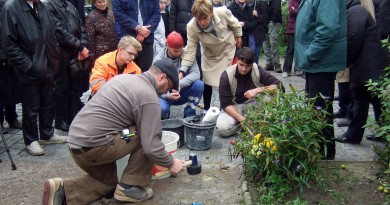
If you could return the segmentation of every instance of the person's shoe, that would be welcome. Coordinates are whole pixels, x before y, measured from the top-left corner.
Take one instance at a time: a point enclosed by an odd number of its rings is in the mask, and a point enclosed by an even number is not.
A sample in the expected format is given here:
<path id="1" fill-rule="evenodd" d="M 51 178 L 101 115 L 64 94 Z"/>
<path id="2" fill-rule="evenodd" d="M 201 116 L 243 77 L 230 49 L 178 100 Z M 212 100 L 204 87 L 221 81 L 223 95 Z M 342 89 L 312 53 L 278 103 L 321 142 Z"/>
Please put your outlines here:
<path id="1" fill-rule="evenodd" d="M 150 199 L 153 195 L 153 191 L 150 187 L 133 186 L 130 188 L 124 189 L 126 188 L 124 188 L 118 184 L 115 191 L 114 196 L 115 199 L 122 202 L 141 202 Z"/>
<path id="2" fill-rule="evenodd" d="M 274 67 L 272 65 L 268 64 L 267 64 L 264 69 L 268 71 L 273 71 L 274 69 Z"/>
<path id="3" fill-rule="evenodd" d="M 282 73 L 283 72 L 280 66 L 275 66 L 275 72 L 278 73 Z"/>
<path id="4" fill-rule="evenodd" d="M 346 116 L 346 114 L 344 114 L 339 111 L 337 111 L 337 112 L 333 114 L 333 118 L 345 118 Z"/>
<path id="5" fill-rule="evenodd" d="M 42 144 L 46 144 L 44 145 L 51 144 L 60 144 L 65 143 L 67 142 L 67 138 L 66 136 L 62 136 L 54 134 L 50 139 L 46 140 L 42 140 L 38 141 Z"/>
<path id="6" fill-rule="evenodd" d="M 69 132 L 70 125 L 64 121 L 59 121 L 57 122 L 56 120 L 55 125 L 55 129 L 58 129 L 64 132 Z"/>
<path id="7" fill-rule="evenodd" d="M 283 78 L 287 78 L 288 77 L 288 73 L 287 72 L 283 72 L 282 75 Z"/>
<path id="8" fill-rule="evenodd" d="M 383 137 L 375 137 L 375 135 L 368 135 L 367 134 L 366 139 L 370 141 L 382 142 L 386 142 L 386 139 Z"/>
<path id="9" fill-rule="evenodd" d="M 44 184 L 44 191 L 42 199 L 42 204 L 45 205 L 60 205 L 65 204 L 65 192 L 62 178 L 54 178 L 47 180 Z"/>
<path id="10" fill-rule="evenodd" d="M 340 127 L 345 127 L 349 126 L 349 125 L 351 122 L 352 121 L 348 118 L 345 118 L 341 119 L 338 123 L 337 121 L 337 126 Z"/>
<path id="11" fill-rule="evenodd" d="M 344 134 L 340 136 L 335 138 L 335 141 L 342 143 L 356 144 L 360 144 L 360 142 L 357 142 L 350 139 Z"/>
<path id="12" fill-rule="evenodd" d="M 18 119 L 15 120 L 11 122 L 8 122 L 9 127 L 15 129 L 22 129 L 22 125 L 19 121 Z"/>
<path id="13" fill-rule="evenodd" d="M 45 152 L 41 146 L 40 145 L 38 141 L 33 141 L 31 144 L 26 146 L 26 149 L 28 153 L 34 156 L 44 155 L 45 153 Z"/>

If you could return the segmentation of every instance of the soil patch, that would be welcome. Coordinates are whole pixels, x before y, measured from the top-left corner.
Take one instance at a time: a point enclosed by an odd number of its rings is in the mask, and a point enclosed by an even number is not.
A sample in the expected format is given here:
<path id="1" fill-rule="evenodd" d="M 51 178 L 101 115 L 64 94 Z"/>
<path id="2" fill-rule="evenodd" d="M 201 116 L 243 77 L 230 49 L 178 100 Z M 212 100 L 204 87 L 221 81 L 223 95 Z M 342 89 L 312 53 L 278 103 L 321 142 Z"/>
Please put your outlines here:
<path id="1" fill-rule="evenodd" d="M 307 202 L 307 204 L 352 204 L 350 205 L 362 204 L 369 205 L 384 204 L 386 200 L 386 195 L 382 192 L 377 191 L 378 181 L 376 174 L 380 172 L 382 166 L 375 162 L 352 162 L 330 161 L 328 162 L 323 162 L 322 168 L 325 181 L 325 185 L 322 189 L 318 184 L 310 183 L 310 188 L 306 186 L 303 190 L 303 193 L 300 194 L 298 190 L 290 193 L 286 196 L 283 202 L 275 202 L 275 204 L 284 204 L 289 201 L 292 201 L 299 197 L 299 202 Z M 250 186 L 250 190 L 254 205 L 257 204 L 257 197 L 259 193 L 257 191 L 257 185 L 251 182 Z M 344 170 L 341 165 L 346 165 Z"/>

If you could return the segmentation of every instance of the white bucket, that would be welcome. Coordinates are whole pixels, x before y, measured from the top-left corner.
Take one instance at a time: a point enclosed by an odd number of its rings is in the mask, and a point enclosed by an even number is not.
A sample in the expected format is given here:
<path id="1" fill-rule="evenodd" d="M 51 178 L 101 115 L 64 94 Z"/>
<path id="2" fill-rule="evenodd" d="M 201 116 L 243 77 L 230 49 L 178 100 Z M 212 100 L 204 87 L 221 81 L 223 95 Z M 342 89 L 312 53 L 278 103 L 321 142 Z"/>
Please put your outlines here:
<path id="1" fill-rule="evenodd" d="M 165 150 L 174 158 L 177 151 L 178 146 L 178 142 L 180 138 L 178 134 L 174 132 L 168 131 L 163 131 L 162 136 L 162 142 L 165 146 Z M 154 176 L 159 172 L 164 171 L 169 169 L 155 164 L 153 167 L 152 172 L 152 177 L 153 179 L 157 179 L 157 178 Z M 160 179 L 166 178 L 170 176 L 170 174 L 169 174 L 159 178 L 158 179 Z"/>
<path id="2" fill-rule="evenodd" d="M 165 146 L 165 150 L 174 157 L 177 151 L 179 138 L 180 138 L 179 135 L 174 132 L 168 131 L 163 131 L 162 136 L 162 142 Z M 117 172 L 118 180 L 120 180 L 123 172 L 125 168 L 127 165 L 129 158 L 130 154 L 116 161 L 117 167 Z M 166 170 L 167 170 L 167 168 L 159 166 L 160 165 L 154 165 L 152 171 L 152 177 L 155 178 L 154 175 L 159 172 Z M 165 176 L 158 179 L 170 177 L 169 176 L 171 175 L 167 175 Z"/>

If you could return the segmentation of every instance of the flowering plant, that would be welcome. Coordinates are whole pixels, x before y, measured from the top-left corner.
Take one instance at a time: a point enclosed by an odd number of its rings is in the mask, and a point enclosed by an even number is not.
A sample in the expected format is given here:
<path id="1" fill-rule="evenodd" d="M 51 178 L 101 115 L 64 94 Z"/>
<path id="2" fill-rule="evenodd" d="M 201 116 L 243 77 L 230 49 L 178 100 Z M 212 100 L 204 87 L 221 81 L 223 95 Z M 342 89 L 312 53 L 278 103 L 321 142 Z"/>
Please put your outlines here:
<path id="1" fill-rule="evenodd" d="M 267 193 L 260 195 L 264 198 L 260 199 L 261 204 L 267 203 L 261 199 L 281 198 L 295 187 L 302 187 L 302 185 L 308 185 L 308 181 L 313 179 L 317 180 L 319 168 L 318 163 L 321 159 L 320 148 L 319 141 L 326 141 L 320 131 L 327 125 L 325 117 L 326 109 L 313 106 L 314 99 L 308 99 L 304 92 L 296 92 L 292 86 L 293 93 L 282 93 L 278 91 L 270 100 L 263 100 L 265 96 L 259 96 L 256 100 L 256 105 L 248 109 L 246 118 L 242 125 L 245 131 L 240 134 L 240 139 L 234 143 L 235 152 L 242 156 L 244 160 L 244 167 L 245 175 L 250 181 L 263 179 L 261 185 L 267 187 Z"/>

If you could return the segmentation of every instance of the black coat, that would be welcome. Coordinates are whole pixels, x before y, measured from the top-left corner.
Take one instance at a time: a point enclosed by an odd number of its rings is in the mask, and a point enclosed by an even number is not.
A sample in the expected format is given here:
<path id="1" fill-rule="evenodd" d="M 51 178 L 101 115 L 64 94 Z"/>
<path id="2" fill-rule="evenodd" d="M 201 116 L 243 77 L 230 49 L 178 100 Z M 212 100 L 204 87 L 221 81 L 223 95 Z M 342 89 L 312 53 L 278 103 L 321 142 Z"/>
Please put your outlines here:
<path id="1" fill-rule="evenodd" d="M 55 74 L 59 67 L 59 47 L 56 39 L 64 45 L 73 46 L 77 49 L 80 45 L 80 41 L 74 38 L 61 29 L 60 22 L 51 17 L 46 7 L 40 1 L 37 5 L 38 16 L 25 0 L 13 0 L 6 3 L 3 8 L 1 21 L 2 27 L 2 38 L 4 45 L 4 50 L 8 59 L 14 68 L 18 81 L 28 84 L 34 84 L 52 81 Z"/>
<path id="2" fill-rule="evenodd" d="M 361 6 L 359 0 L 348 0 L 347 3 L 347 64 L 350 68 L 350 84 L 351 88 L 363 87 L 369 79 L 376 80 L 382 73 L 386 65 L 385 61 L 386 57 L 385 54 L 381 48 L 380 38 L 377 32 L 376 25 L 374 20 L 368 11 Z"/>
<path id="3" fill-rule="evenodd" d="M 191 10 L 191 8 L 194 2 L 194 0 L 172 0 L 170 7 L 169 20 L 169 33 L 173 31 L 175 31 L 179 33 L 183 36 L 187 36 L 187 32 L 186 28 L 189 21 L 193 18 Z"/>
<path id="4" fill-rule="evenodd" d="M 249 45 L 249 34 L 253 32 L 256 28 L 258 26 L 256 21 L 252 13 L 252 10 L 250 6 L 245 6 L 242 10 L 239 5 L 234 1 L 233 1 L 228 8 L 232 13 L 234 17 L 236 17 L 240 22 L 244 22 L 242 39 L 242 46 L 244 47 L 248 47 Z"/>
<path id="5" fill-rule="evenodd" d="M 69 46 L 65 44 L 60 43 L 60 47 L 61 47 L 63 51 L 67 52 L 68 56 L 68 59 L 77 57 L 78 52 L 81 51 L 81 47 L 87 47 L 88 45 L 87 38 L 84 26 L 82 21 L 77 10 L 70 2 L 63 0 L 48 0 L 44 2 L 44 3 L 47 8 L 55 18 L 62 22 L 63 29 L 75 38 L 80 40 L 81 44 L 80 48 L 76 48 L 76 50 L 74 46 Z"/>
<path id="6" fill-rule="evenodd" d="M 255 9 L 257 13 L 257 17 L 254 17 L 257 23 L 257 27 L 256 25 L 254 32 L 255 42 L 257 44 L 259 44 L 265 41 L 266 40 L 267 24 L 267 18 L 266 11 L 264 11 L 259 3 L 257 3 Z M 255 5 L 252 5 L 251 8 L 252 11 Z"/>
<path id="7" fill-rule="evenodd" d="M 268 26 L 268 22 L 271 21 L 275 23 L 282 23 L 281 1 L 282 0 L 273 0 L 271 1 L 259 1 L 256 3 L 260 6 L 261 10 L 265 11 L 265 17 L 264 19 Z"/>
<path id="8" fill-rule="evenodd" d="M 381 34 L 384 38 L 390 36 L 390 0 L 381 0 L 380 5 L 378 23 L 378 27 Z"/>

